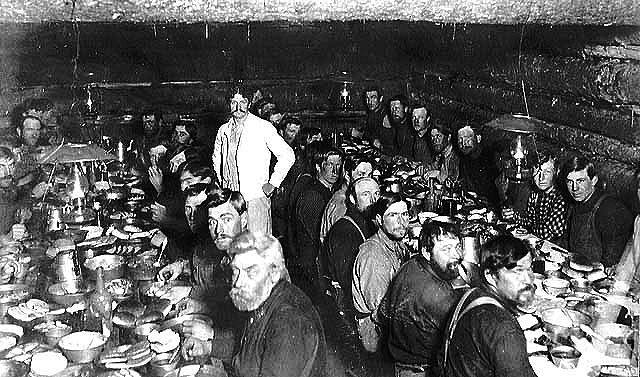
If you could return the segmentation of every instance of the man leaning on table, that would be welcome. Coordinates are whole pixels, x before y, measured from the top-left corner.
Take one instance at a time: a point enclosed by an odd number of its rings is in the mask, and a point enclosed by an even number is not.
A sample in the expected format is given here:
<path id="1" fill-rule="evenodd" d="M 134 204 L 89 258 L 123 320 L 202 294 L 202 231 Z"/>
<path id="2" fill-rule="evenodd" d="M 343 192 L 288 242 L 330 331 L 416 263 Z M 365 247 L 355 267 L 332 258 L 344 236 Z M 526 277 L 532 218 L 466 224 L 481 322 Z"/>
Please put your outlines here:
<path id="1" fill-rule="evenodd" d="M 229 250 L 232 256 L 233 284 L 230 295 L 234 305 L 240 311 L 248 312 L 248 317 L 238 351 L 233 357 L 231 364 L 217 369 L 218 377 L 227 375 L 247 377 L 259 376 L 298 377 L 326 376 L 326 344 L 323 327 L 318 313 L 311 301 L 301 290 L 291 283 L 284 261 L 281 245 L 274 237 L 257 233 L 243 232 L 234 239 Z M 215 335 L 213 329 L 202 322 L 193 322 L 186 325 L 185 332 L 187 336 L 182 348 L 182 355 L 187 360 L 210 355 Z"/>
<path id="2" fill-rule="evenodd" d="M 528 247 L 523 241 L 503 234 L 484 244 L 481 254 L 481 268 L 482 280 L 481 287 L 469 290 L 460 300 L 454 311 L 447 327 L 444 339 L 443 375 L 453 377 L 521 377 L 536 376 L 529 362 L 524 333 L 516 319 L 518 308 L 530 306 L 535 294 L 535 288 L 532 267 L 532 258 Z"/>

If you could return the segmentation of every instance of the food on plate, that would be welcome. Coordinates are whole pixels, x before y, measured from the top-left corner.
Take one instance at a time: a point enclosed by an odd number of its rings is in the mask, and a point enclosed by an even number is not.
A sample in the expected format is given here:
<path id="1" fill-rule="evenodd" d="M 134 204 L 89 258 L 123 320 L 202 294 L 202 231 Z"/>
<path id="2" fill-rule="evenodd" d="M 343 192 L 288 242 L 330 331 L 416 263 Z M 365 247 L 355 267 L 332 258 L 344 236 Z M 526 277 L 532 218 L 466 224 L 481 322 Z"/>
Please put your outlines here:
<path id="1" fill-rule="evenodd" d="M 46 321 L 34 326 L 33 330 L 45 333 L 50 330 L 57 329 L 69 328 L 70 326 L 60 321 Z"/>
<path id="2" fill-rule="evenodd" d="M 63 337 L 58 344 L 63 350 L 86 350 L 104 345 L 106 342 L 106 338 L 101 334 L 96 332 L 86 331 L 81 331 L 72 333 Z"/>
<path id="3" fill-rule="evenodd" d="M 115 279 L 110 281 L 105 284 L 106 289 L 113 295 L 118 296 L 126 296 L 132 294 L 132 283 L 130 280 L 121 278 L 119 279 Z"/>
<path id="4" fill-rule="evenodd" d="M 179 346 L 180 342 L 180 337 L 178 333 L 171 329 L 167 329 L 160 332 L 154 330 L 149 334 L 148 339 L 151 344 L 151 349 L 157 353 L 161 353 L 168 352 L 175 349 Z"/>
<path id="5" fill-rule="evenodd" d="M 122 327 L 130 328 L 135 327 L 136 321 L 136 317 L 130 313 L 128 312 L 115 312 L 113 315 L 112 320 L 115 325 Z"/>
<path id="6" fill-rule="evenodd" d="M 572 269 L 576 271 L 585 272 L 590 272 L 594 269 L 593 265 L 579 263 L 575 261 L 570 261 L 569 266 Z"/>
<path id="7" fill-rule="evenodd" d="M 142 377 L 139 373 L 132 369 L 117 369 L 109 371 L 99 374 L 98 377 Z"/>
<path id="8" fill-rule="evenodd" d="M 66 369 L 68 362 L 65 356 L 58 352 L 50 352 L 45 352 L 34 354 L 31 361 L 31 372 L 36 375 L 43 376 L 52 376 Z"/>

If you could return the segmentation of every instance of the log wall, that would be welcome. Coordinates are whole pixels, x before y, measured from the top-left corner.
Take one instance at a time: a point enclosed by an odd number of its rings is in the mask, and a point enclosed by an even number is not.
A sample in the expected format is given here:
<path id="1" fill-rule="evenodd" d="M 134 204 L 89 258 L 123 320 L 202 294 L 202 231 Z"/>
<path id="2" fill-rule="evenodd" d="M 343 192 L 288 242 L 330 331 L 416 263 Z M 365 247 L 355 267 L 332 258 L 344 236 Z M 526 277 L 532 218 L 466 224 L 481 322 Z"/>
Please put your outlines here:
<path id="1" fill-rule="evenodd" d="M 285 111 L 330 112 L 337 108 L 337 95 L 344 79 L 351 84 L 353 110 L 364 110 L 359 95 L 364 85 L 379 82 L 387 97 L 399 93 L 426 98 L 436 115 L 457 124 L 482 124 L 504 113 L 527 113 L 547 122 L 548 126 L 541 130 L 541 140 L 568 152 L 578 151 L 597 159 L 610 188 L 635 207 L 635 190 L 631 188 L 630 177 L 639 162 L 640 118 L 640 61 L 634 58 L 640 44 L 640 28 L 631 26 L 474 25 L 391 21 L 387 22 L 351 21 L 337 22 L 144 23 L 66 23 L 0 24 L 0 108 L 5 115 L 25 97 L 42 95 L 52 98 L 68 123 L 78 125 L 86 98 L 88 83 L 99 84 L 92 91 L 93 109 L 101 113 L 136 112 L 150 105 L 156 105 L 173 114 L 203 114 L 200 119 L 214 128 L 224 116 L 226 88 L 238 78 L 251 86 L 265 88 Z"/>

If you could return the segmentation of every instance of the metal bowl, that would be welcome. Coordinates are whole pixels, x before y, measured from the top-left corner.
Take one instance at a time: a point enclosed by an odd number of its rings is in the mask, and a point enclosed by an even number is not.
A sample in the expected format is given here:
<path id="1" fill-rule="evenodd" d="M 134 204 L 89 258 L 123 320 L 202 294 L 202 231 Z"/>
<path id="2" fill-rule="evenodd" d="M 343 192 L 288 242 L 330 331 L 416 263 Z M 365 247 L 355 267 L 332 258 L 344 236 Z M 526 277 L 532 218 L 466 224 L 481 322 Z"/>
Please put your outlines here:
<path id="1" fill-rule="evenodd" d="M 28 365 L 24 363 L 12 360 L 0 360 L 0 377 L 22 377 L 27 375 L 29 371 Z"/>
<path id="2" fill-rule="evenodd" d="M 99 356 L 103 349 L 107 339 L 102 334 L 95 332 L 82 331 L 69 334 L 61 338 L 58 344 L 67 358 L 76 363 L 89 363 L 94 361 Z"/>
<path id="3" fill-rule="evenodd" d="M 161 332 L 167 329 L 172 329 L 178 331 L 182 336 L 183 329 L 182 324 L 186 321 L 201 321 L 209 325 L 209 326 L 213 326 L 213 322 L 210 317 L 200 314 L 188 314 L 171 319 L 161 323 L 157 331 Z"/>
<path id="4" fill-rule="evenodd" d="M 48 294 L 52 301 L 61 305 L 64 307 L 69 307 L 76 303 L 83 301 L 89 292 L 89 290 L 78 280 L 71 281 L 66 281 L 53 284 L 47 290 Z"/>
<path id="5" fill-rule="evenodd" d="M 581 335 L 580 325 L 590 325 L 592 320 L 590 316 L 575 310 L 561 309 L 555 308 L 543 311 L 540 316 L 543 323 L 544 330 L 552 341 L 559 343 L 568 339 L 570 335 Z"/>
<path id="6" fill-rule="evenodd" d="M 551 277 L 541 281 L 545 291 L 551 295 L 556 296 L 567 293 L 569 289 L 570 285 L 569 281 L 560 278 L 555 277 Z"/>
<path id="7" fill-rule="evenodd" d="M 556 346 L 550 350 L 551 359 L 556 366 L 563 369 L 574 369 L 578 364 L 579 359 L 582 355 L 580 351 L 579 351 L 573 347 L 567 346 L 561 345 L 563 346 Z"/>
<path id="8" fill-rule="evenodd" d="M 59 230 L 53 231 L 49 233 L 49 237 L 51 240 L 66 239 L 70 239 L 77 243 L 84 241 L 86 236 L 88 232 L 87 230 L 77 229 L 68 229 L 64 230 Z"/>

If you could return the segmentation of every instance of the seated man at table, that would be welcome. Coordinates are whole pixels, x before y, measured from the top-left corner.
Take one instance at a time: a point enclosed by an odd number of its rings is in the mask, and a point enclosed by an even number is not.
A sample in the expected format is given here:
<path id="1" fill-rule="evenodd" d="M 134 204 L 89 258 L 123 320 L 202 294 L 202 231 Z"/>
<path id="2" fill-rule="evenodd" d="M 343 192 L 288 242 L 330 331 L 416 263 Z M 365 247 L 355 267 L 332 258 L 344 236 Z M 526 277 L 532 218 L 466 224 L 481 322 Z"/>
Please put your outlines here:
<path id="1" fill-rule="evenodd" d="M 402 240 L 407 233 L 409 220 L 409 204 L 398 193 L 383 193 L 373 207 L 373 212 L 379 229 L 377 233 L 366 240 L 360 247 L 353 266 L 352 290 L 353 302 L 356 311 L 358 331 L 364 348 L 369 352 L 378 352 L 381 348 L 381 328 L 377 316 L 379 306 L 393 277 L 400 268 L 401 264 L 409 258 L 409 250 Z"/>
<path id="2" fill-rule="evenodd" d="M 633 217 L 629 210 L 618 200 L 607 194 L 598 186 L 599 178 L 592 162 L 581 156 L 575 156 L 566 163 L 563 170 L 568 191 L 576 203 L 569 209 L 568 220 L 568 245 L 569 251 L 577 256 L 576 262 L 588 264 L 600 262 L 606 267 L 612 266 L 619 261 L 633 228 Z"/>
<path id="3" fill-rule="evenodd" d="M 475 192 L 493 206 L 498 206 L 500 200 L 496 183 L 499 174 L 495 160 L 494 151 L 481 143 L 482 139 L 481 135 L 469 126 L 464 126 L 457 131 L 458 145 L 460 152 L 460 165 L 459 178 L 464 189 Z"/>
<path id="4" fill-rule="evenodd" d="M 345 215 L 338 220 L 330 229 L 322 246 L 319 259 L 321 275 L 338 284 L 343 294 L 336 297 L 338 308 L 344 312 L 345 308 L 352 316 L 353 313 L 353 304 L 351 292 L 351 286 L 353 275 L 353 265 L 360 246 L 364 241 L 375 234 L 377 228 L 372 219 L 372 210 L 373 206 L 380 196 L 380 189 L 378 184 L 372 177 L 360 177 L 353 181 L 346 194 L 347 207 Z"/>
<path id="5" fill-rule="evenodd" d="M 525 242 L 514 237 L 505 235 L 494 238 L 483 246 L 481 257 L 482 287 L 470 289 L 460 300 L 449 322 L 444 338 L 444 350 L 443 375 L 453 377 L 480 377 L 489 376 L 512 377 L 531 377 L 536 376 L 529 362 L 525 336 L 515 317 L 518 307 L 528 307 L 533 300 L 535 292 L 535 286 L 533 282 L 532 259 L 529 249 Z"/>
<path id="6" fill-rule="evenodd" d="M 230 286 L 230 278 L 227 252 L 233 238 L 247 228 L 246 203 L 241 193 L 227 189 L 215 189 L 208 193 L 202 204 L 202 209 L 207 211 L 208 216 L 205 220 L 208 225 L 208 233 L 196 235 L 203 239 L 193 248 L 193 253 L 189 259 L 180 259 L 164 267 L 159 274 L 160 279 L 169 276 L 168 280 L 174 280 L 182 274 L 190 275 L 194 286 L 190 299 L 186 299 L 178 305 L 182 314 L 201 312 L 220 312 L 215 304 L 224 301 Z M 199 232 L 203 233 L 201 226 Z"/>
<path id="7" fill-rule="evenodd" d="M 379 318 L 389 330 L 388 349 L 395 362 L 396 375 L 403 377 L 438 377 L 437 359 L 440 350 L 447 321 L 460 296 L 459 291 L 455 291 L 451 282 L 458 277 L 458 270 L 463 257 L 457 224 L 433 221 L 424 224 L 420 237 L 420 253 L 402 266 L 391 283 L 379 310 Z"/>
<path id="8" fill-rule="evenodd" d="M 431 118 L 431 113 L 424 103 L 418 103 L 413 106 L 411 114 L 412 118 L 413 133 L 411 149 L 412 148 L 411 160 L 426 165 L 431 164 L 433 159 L 433 154 L 431 148 L 430 140 L 429 125 Z"/>
<path id="9" fill-rule="evenodd" d="M 418 171 L 423 174 L 426 178 L 435 178 L 440 183 L 450 187 L 458 180 L 460 167 L 460 158 L 456 148 L 454 148 L 452 130 L 448 127 L 440 120 L 434 119 L 429 130 L 429 138 L 431 147 L 433 154 L 433 159 L 430 165 L 419 167 Z"/>
<path id="10" fill-rule="evenodd" d="M 350 183 L 361 177 L 371 177 L 374 167 L 373 162 L 367 157 L 363 155 L 350 155 L 345 158 L 343 171 L 342 184 L 340 188 L 334 192 L 329 201 L 326 205 L 323 213 L 320 231 L 320 241 L 324 242 L 325 237 L 331 228 L 338 220 L 344 216 L 347 210 L 346 195 L 347 188 Z"/>
<path id="11" fill-rule="evenodd" d="M 284 261 L 282 249 L 278 241 L 272 236 L 243 232 L 234 239 L 229 250 L 233 275 L 233 286 L 230 293 L 234 306 L 239 310 L 249 314 L 240 346 L 231 363 L 226 368 L 229 375 L 243 377 L 271 376 L 278 377 L 318 377 L 326 375 L 326 363 L 327 351 L 323 327 L 319 315 L 311 301 L 301 290 L 291 283 Z M 201 323 L 187 323 L 185 331 L 188 336 L 182 345 L 182 355 L 186 360 L 209 355 L 213 352 L 212 345 L 215 335 L 213 329 Z M 226 374 L 224 370 L 218 370 L 220 377 Z"/>
<path id="12" fill-rule="evenodd" d="M 533 179 L 535 187 L 529 194 L 525 213 L 520 213 L 512 208 L 503 208 L 503 218 L 508 221 L 513 221 L 527 229 L 536 236 L 542 239 L 557 243 L 561 241 L 565 234 L 567 218 L 567 204 L 556 186 L 557 168 L 557 156 L 549 151 L 541 150 L 538 154 L 538 161 L 533 170 Z"/>

